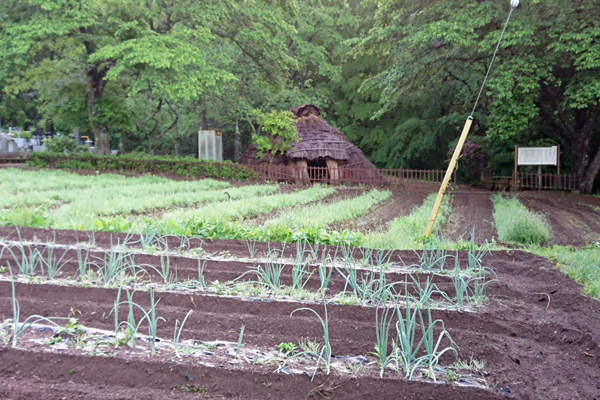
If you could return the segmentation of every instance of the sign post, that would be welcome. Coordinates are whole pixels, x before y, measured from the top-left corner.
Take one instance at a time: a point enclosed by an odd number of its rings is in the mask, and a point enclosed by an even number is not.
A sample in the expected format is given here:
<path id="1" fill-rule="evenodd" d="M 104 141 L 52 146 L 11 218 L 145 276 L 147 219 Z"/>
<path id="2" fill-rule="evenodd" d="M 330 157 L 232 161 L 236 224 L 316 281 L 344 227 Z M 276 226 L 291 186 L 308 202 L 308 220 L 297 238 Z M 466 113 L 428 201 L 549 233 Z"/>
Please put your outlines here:
<path id="1" fill-rule="evenodd" d="M 560 146 L 546 147 L 531 147 L 531 148 L 515 146 L 515 156 L 514 183 L 515 188 L 518 190 L 519 185 L 518 174 L 518 166 L 538 166 L 537 172 L 538 190 L 541 190 L 542 184 L 542 179 L 541 166 L 557 166 L 557 178 L 560 179 Z"/>

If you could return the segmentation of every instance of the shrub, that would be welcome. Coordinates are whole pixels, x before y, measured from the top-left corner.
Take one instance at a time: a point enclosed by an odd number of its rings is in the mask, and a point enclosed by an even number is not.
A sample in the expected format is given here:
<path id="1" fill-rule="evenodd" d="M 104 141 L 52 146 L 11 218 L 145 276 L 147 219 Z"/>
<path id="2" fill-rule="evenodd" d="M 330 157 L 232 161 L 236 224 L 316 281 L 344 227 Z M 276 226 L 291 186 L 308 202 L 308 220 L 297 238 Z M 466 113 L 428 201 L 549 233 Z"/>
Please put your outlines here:
<path id="1" fill-rule="evenodd" d="M 142 173 L 168 173 L 186 177 L 198 177 L 237 180 L 250 180 L 259 178 L 256 172 L 242 165 L 227 161 L 220 163 L 196 159 L 153 156 L 137 153 L 118 156 L 100 156 L 88 153 L 84 154 L 78 154 L 74 153 L 67 156 L 63 153 L 49 152 L 35 152 L 30 155 L 27 164 L 32 167 L 43 168 L 74 169 L 82 169 L 102 171 L 115 171 L 124 170 Z"/>
<path id="2" fill-rule="evenodd" d="M 542 214 L 533 212 L 529 210 L 516 198 L 506 198 L 500 195 L 496 195 L 492 198 L 494 205 L 494 211 L 493 216 L 500 241 L 507 243 L 527 245 L 540 244 L 549 241 L 550 237 L 550 228 L 545 218 Z"/>
<path id="3" fill-rule="evenodd" d="M 76 149 L 76 142 L 72 139 L 67 136 L 57 136 L 53 138 L 48 138 L 44 140 L 44 144 L 49 152 L 61 153 L 64 154 L 65 150 L 70 153 Z"/>
<path id="4" fill-rule="evenodd" d="M 266 153 L 270 153 L 270 162 L 272 162 L 274 156 L 278 153 L 283 154 L 292 147 L 292 144 L 301 141 L 292 113 L 288 111 L 272 111 L 266 114 L 256 110 L 257 118 L 260 125 L 266 136 L 259 136 L 255 134 L 252 135 L 252 142 L 257 146 L 258 156 L 262 158 Z"/>

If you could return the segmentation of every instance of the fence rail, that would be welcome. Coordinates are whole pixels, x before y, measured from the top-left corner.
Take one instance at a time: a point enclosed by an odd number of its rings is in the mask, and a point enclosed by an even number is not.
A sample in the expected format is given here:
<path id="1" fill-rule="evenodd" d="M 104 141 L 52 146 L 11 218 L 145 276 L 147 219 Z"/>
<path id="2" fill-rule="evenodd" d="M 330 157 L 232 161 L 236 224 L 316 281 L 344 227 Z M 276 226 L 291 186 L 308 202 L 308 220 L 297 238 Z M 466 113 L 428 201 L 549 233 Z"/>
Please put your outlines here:
<path id="1" fill-rule="evenodd" d="M 257 172 L 262 179 L 276 181 L 291 181 L 301 183 L 307 183 L 311 182 L 322 183 L 354 185 L 358 184 L 377 185 L 401 185 L 408 181 L 441 183 L 444 177 L 445 171 L 437 170 L 374 169 L 339 167 L 316 167 L 310 166 L 306 167 L 295 165 L 278 165 L 260 164 L 248 166 L 252 169 Z M 456 183 L 456 171 L 453 177 Z"/>
<path id="2" fill-rule="evenodd" d="M 551 190 L 567 190 L 571 191 L 577 189 L 577 180 L 575 175 L 553 174 L 524 173 L 519 172 L 517 175 L 517 181 L 516 185 L 517 189 L 531 189 L 540 190 L 544 189 Z"/>

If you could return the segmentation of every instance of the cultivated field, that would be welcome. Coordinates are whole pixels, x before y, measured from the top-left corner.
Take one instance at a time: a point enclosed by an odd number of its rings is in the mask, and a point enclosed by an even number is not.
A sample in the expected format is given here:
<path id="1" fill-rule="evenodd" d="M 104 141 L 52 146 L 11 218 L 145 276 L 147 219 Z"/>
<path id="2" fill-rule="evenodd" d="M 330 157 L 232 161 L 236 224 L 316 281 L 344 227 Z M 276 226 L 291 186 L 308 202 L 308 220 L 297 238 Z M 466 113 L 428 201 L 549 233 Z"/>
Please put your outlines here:
<path id="1" fill-rule="evenodd" d="M 383 189 L 316 186 L 307 188 L 273 184 L 233 185 L 227 182 L 211 180 L 177 182 L 164 178 L 146 176 L 133 178 L 117 175 L 80 175 L 59 171 L 28 171 L 16 169 L 0 169 L 0 190 L 7 195 L 0 197 L 0 224 L 7 226 L 104 231 L 193 236 L 209 238 L 294 242 L 299 239 L 332 244 L 352 243 L 356 245 L 396 249 L 418 248 L 434 199 L 435 185 L 408 185 L 403 189 Z M 476 243 L 496 241 L 507 244 L 552 244 L 581 246 L 600 241 L 600 198 L 555 192 L 524 192 L 515 197 L 509 194 L 503 196 L 459 187 L 448 195 L 436 226 L 446 242 L 459 243 L 468 242 L 474 229 Z M 524 232 L 517 226 L 517 237 L 506 224 L 513 220 L 526 221 L 525 226 L 535 225 L 544 232 Z"/>
<path id="2" fill-rule="evenodd" d="M 303 187 L 269 184 L 243 185 L 211 180 L 177 182 L 157 177 L 85 176 L 61 172 L 0 169 L 0 222 L 0 310 L 4 321 L 0 328 L 0 398 L 199 398 L 399 398 L 489 399 L 504 398 L 584 399 L 598 397 L 600 377 L 600 317 L 598 301 L 582 295 L 582 287 L 534 252 L 549 257 L 598 298 L 598 248 L 599 199 L 571 194 L 527 193 L 514 197 L 461 189 L 453 191 L 442 209 L 437 238 L 423 244 L 422 233 L 431 209 L 433 186 L 391 191 L 384 188 Z M 582 248 L 548 247 L 549 243 L 578 245 Z"/>

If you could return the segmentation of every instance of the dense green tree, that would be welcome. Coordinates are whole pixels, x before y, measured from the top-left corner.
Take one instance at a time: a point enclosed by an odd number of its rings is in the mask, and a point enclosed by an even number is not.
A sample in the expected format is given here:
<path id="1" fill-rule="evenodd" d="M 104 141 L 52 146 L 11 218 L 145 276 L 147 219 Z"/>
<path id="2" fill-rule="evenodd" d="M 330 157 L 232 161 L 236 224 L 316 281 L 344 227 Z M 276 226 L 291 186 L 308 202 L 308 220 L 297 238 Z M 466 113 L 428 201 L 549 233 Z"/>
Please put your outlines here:
<path id="1" fill-rule="evenodd" d="M 50 128 L 66 133 L 76 128 L 94 137 L 99 154 L 114 148 L 158 154 L 196 155 L 198 127 L 224 130 L 224 154 L 237 160 L 259 125 L 252 110 L 285 110 L 305 102 L 319 105 L 328 121 L 348 135 L 378 167 L 442 169 L 477 93 L 508 12 L 509 0 L 315 0 L 299 1 L 231 0 L 219 1 L 171 0 L 3 0 L 0 18 L 0 118 L 4 124 Z M 597 123 L 600 107 L 600 0 L 527 0 L 515 11 L 496 65 L 475 117 L 472 141 L 480 158 L 474 163 L 466 153 L 458 170 L 480 168 L 483 159 L 499 174 L 511 173 L 514 145 L 562 145 L 563 169 L 576 173 L 583 192 L 591 192 L 600 168 L 600 129 Z M 478 175 L 472 170 L 462 175 L 471 182 Z"/>
<path id="2" fill-rule="evenodd" d="M 507 153 L 515 143 L 525 145 L 530 138 L 550 138 L 567 150 L 572 161 L 572 171 L 577 175 L 581 191 L 590 192 L 600 169 L 600 131 L 596 125 L 600 111 L 600 3 L 596 0 L 543 0 L 525 1 L 515 13 L 503 45 L 498 64 L 492 75 L 479 112 L 475 116 L 480 126 L 474 132 L 487 135 L 488 148 Z M 360 43 L 359 51 L 385 57 L 386 67 L 364 84 L 382 87 L 380 116 L 393 109 L 414 93 L 443 95 L 445 88 L 452 87 L 453 99 L 446 103 L 466 117 L 469 113 L 509 9 L 509 2 L 458 0 L 434 0 L 398 1 L 378 0 L 377 23 Z"/>
<path id="3" fill-rule="evenodd" d="M 282 18 L 283 10 L 275 4 L 252 1 L 188 1 L 90 0 L 7 0 L 7 15 L 0 23 L 2 38 L 0 42 L 0 79 L 4 78 L 4 93 L 17 93 L 34 88 L 38 92 L 42 110 L 50 118 L 64 117 L 73 109 L 86 111 L 84 115 L 77 113 L 77 124 L 86 122 L 95 138 L 97 153 L 106 154 L 110 151 L 110 130 L 134 130 L 135 116 L 132 98 L 143 92 L 154 98 L 159 110 L 175 101 L 196 99 L 209 90 L 214 93 L 237 78 L 226 69 L 231 62 L 222 48 L 227 45 L 236 47 L 270 79 L 277 80 L 283 70 L 294 65 L 294 60 L 287 56 L 286 39 L 295 30 Z"/>

